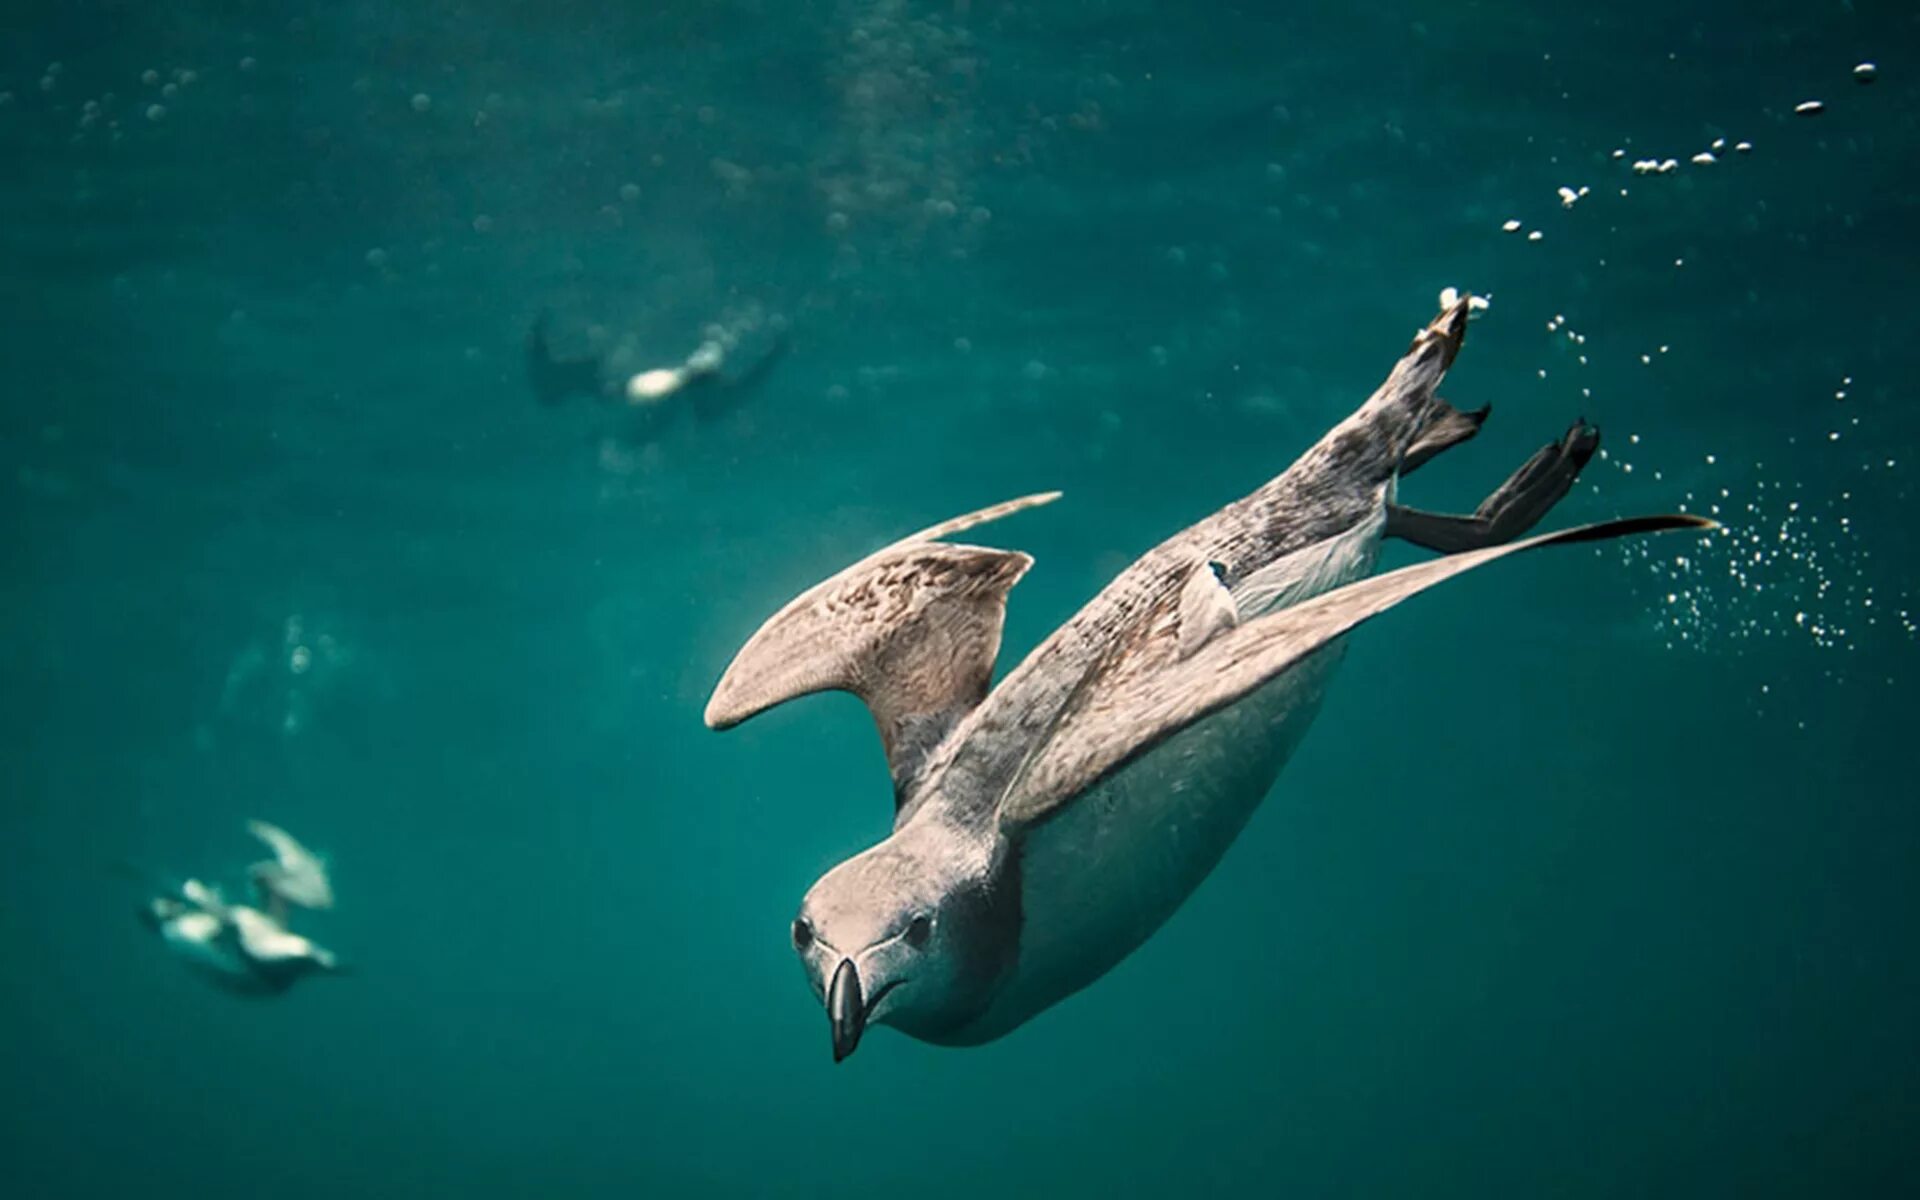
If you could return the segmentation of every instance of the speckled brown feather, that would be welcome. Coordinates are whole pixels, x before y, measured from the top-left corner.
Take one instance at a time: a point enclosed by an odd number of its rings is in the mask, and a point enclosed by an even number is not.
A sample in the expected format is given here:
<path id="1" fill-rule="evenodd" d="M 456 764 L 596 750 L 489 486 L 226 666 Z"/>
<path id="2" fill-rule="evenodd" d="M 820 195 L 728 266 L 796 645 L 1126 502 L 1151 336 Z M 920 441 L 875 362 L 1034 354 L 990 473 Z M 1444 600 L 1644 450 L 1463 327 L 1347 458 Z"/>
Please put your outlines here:
<path id="1" fill-rule="evenodd" d="M 1386 487 L 1438 404 L 1433 392 L 1464 341 L 1470 303 L 1464 297 L 1417 333 L 1409 349 L 1371 398 L 1272 482 L 1150 550 L 1024 660 L 990 696 L 986 691 L 1003 624 L 1005 595 L 1032 562 L 1025 554 L 940 543 L 936 539 L 1056 498 L 1057 492 L 1024 497 L 943 522 L 894 543 L 799 596 L 757 630 L 723 675 L 705 713 L 709 727 L 724 729 L 784 700 L 820 690 L 848 689 L 867 701 L 886 747 L 901 821 L 936 788 L 959 818 L 987 822 L 1023 768 L 1083 698 L 1160 672 L 1179 658 L 1179 594 L 1197 564 L 1218 560 L 1228 588 L 1283 556 L 1346 531 L 1380 511 Z"/>
<path id="2" fill-rule="evenodd" d="M 1470 304 L 1464 297 L 1417 333 L 1410 347 L 1372 397 L 1271 482 L 1148 551 L 1028 656 L 933 752 L 920 775 L 919 789 L 940 788 L 944 805 L 984 822 L 1016 786 L 1018 776 L 1038 755 L 1037 743 L 1069 728 L 1070 708 L 1090 697 L 1128 688 L 1179 661 L 1179 594 L 1195 566 L 1212 560 L 1223 564 L 1222 582 L 1230 588 L 1282 557 L 1345 532 L 1379 514 L 1387 487 L 1437 407 L 1436 389 L 1463 342 Z"/>
<path id="3" fill-rule="evenodd" d="M 863 698 L 876 720 L 898 793 L 904 795 L 928 751 L 986 694 L 1001 635 L 1007 593 L 1033 562 L 1026 554 L 932 540 L 1051 500 L 1055 492 L 1010 501 L 936 525 L 886 547 L 804 593 L 767 621 L 738 653 L 717 686 L 704 715 L 708 726 L 722 730 L 785 700 L 821 690 L 847 690 Z"/>
<path id="4" fill-rule="evenodd" d="M 1000 820 L 1012 830 L 1041 820 L 1192 723 L 1239 700 L 1353 628 L 1414 595 L 1465 572 L 1507 556 L 1540 548 L 1665 530 L 1713 528 L 1713 521 L 1677 515 L 1629 519 L 1573 528 L 1487 549 L 1464 552 L 1361 580 L 1223 633 L 1186 660 L 1156 673 L 1127 675 L 1099 689 L 1097 703 L 1086 705 L 1060 727 L 1028 765 L 1000 808 Z"/>

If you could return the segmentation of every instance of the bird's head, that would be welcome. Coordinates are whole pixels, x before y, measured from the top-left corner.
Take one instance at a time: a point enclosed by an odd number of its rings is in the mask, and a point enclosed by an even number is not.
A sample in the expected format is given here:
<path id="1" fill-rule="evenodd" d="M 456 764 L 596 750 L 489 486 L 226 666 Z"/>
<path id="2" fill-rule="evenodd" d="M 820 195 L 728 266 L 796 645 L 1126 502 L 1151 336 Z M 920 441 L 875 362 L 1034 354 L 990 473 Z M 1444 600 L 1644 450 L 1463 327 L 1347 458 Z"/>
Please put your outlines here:
<path id="1" fill-rule="evenodd" d="M 812 988 L 827 1009 L 836 1063 L 852 1053 L 869 1023 L 889 1024 L 913 1036 L 937 1039 L 980 1014 L 1011 963 L 1018 937 L 1017 886 L 985 856 L 956 851 L 953 839 L 918 835 L 912 828 L 836 866 L 811 887 L 790 930 Z"/>

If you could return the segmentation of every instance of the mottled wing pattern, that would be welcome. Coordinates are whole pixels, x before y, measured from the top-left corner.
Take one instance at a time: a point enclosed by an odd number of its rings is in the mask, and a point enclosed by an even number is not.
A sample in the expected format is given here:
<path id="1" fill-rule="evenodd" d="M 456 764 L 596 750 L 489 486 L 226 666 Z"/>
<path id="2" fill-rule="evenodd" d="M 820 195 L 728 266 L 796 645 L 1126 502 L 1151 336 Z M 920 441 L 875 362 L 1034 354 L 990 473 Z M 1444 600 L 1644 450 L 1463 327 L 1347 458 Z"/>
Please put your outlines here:
<path id="1" fill-rule="evenodd" d="M 1035 756 L 1003 800 L 999 815 L 1002 826 L 1015 830 L 1041 821 L 1191 724 L 1234 703 L 1353 628 L 1427 588 L 1505 556 L 1540 548 L 1665 530 L 1711 528 L 1713 523 L 1693 516 L 1669 515 L 1632 518 L 1573 528 L 1493 548 L 1454 555 L 1365 579 L 1223 632 L 1186 659 L 1162 671 L 1123 680 L 1118 687 L 1084 700 Z"/>
<path id="2" fill-rule="evenodd" d="M 729 727 L 790 698 L 825 690 L 845 690 L 862 697 L 879 728 L 899 800 L 928 752 L 987 692 L 1002 632 L 1007 594 L 1033 562 L 1027 554 L 933 540 L 1056 498 L 1056 492 L 1018 499 L 944 522 L 887 547 L 800 595 L 766 622 L 741 649 L 717 685 L 704 716 L 712 729 Z"/>
<path id="3" fill-rule="evenodd" d="M 1325 582 L 1312 568 L 1313 548 L 1369 524 L 1362 537 L 1377 541 L 1377 519 L 1386 489 L 1439 403 L 1434 392 L 1463 345 L 1472 298 L 1460 297 L 1416 333 L 1408 349 L 1365 403 L 1308 449 L 1283 474 L 1148 551 L 1014 669 L 943 747 L 927 772 L 942 775 L 941 793 L 970 817 L 991 820 L 1027 769 L 1087 703 L 1156 676 L 1181 657 L 1180 597 L 1197 564 L 1217 561 L 1243 622 L 1265 605 L 1290 602 Z M 1230 638 L 1209 633 L 1199 639 L 1211 647 Z M 1464 440 L 1466 418 L 1448 436 Z M 1305 550 L 1307 557 L 1281 565 L 1277 561 Z"/>

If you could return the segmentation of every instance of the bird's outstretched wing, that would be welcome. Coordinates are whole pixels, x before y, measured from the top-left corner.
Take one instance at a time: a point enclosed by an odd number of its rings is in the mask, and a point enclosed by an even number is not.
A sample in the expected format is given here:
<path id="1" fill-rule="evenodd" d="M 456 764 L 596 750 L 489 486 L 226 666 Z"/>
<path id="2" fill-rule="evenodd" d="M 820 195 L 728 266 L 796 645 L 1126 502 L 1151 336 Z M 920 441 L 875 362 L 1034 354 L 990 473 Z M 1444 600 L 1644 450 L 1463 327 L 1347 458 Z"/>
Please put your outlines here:
<path id="1" fill-rule="evenodd" d="M 273 861 L 254 864 L 249 872 L 262 902 L 282 909 L 288 903 L 311 909 L 327 909 L 332 907 L 334 899 L 325 862 L 282 829 L 263 821 L 248 821 L 248 831 L 267 844 L 275 856 Z"/>
<path id="2" fill-rule="evenodd" d="M 1457 554 L 1364 579 L 1217 634 L 1188 656 L 1159 672 L 1122 682 L 1116 689 L 1086 702 L 1041 748 L 1005 796 L 998 813 L 1002 827 L 1015 832 L 1050 817 L 1118 771 L 1199 720 L 1228 707 L 1367 620 L 1430 587 L 1499 558 L 1534 549 L 1666 530 L 1712 528 L 1713 522 L 1684 514 L 1622 519 L 1569 529 L 1496 547 Z"/>
<path id="3" fill-rule="evenodd" d="M 846 690 L 864 700 L 879 727 L 899 803 L 928 751 L 986 695 L 1002 633 L 1007 593 L 1033 563 L 1024 553 L 941 542 L 940 538 L 1058 498 L 1059 493 L 1042 493 L 1013 500 L 946 521 L 893 543 L 801 594 L 764 623 L 735 657 L 717 685 L 704 714 L 708 727 L 723 730 L 786 700 L 819 691 Z"/>

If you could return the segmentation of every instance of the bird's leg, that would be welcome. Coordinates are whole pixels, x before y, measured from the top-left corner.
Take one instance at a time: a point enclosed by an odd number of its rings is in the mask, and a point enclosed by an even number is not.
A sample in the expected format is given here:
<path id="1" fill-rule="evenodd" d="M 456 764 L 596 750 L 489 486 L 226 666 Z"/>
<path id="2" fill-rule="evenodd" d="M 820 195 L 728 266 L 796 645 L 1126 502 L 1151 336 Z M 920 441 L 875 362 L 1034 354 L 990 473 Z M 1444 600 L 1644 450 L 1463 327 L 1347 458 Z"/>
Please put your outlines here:
<path id="1" fill-rule="evenodd" d="M 1402 458 L 1399 473 L 1403 476 L 1410 473 L 1439 453 L 1460 444 L 1476 435 L 1490 413 L 1490 405 L 1466 413 L 1436 396 L 1432 413 Z"/>
<path id="2" fill-rule="evenodd" d="M 1517 470 L 1469 516 L 1431 513 L 1390 503 L 1384 533 L 1445 554 L 1503 544 L 1529 530 L 1564 497 L 1599 446 L 1599 431 L 1582 419 L 1575 422 L 1561 439 L 1542 448 Z"/>

